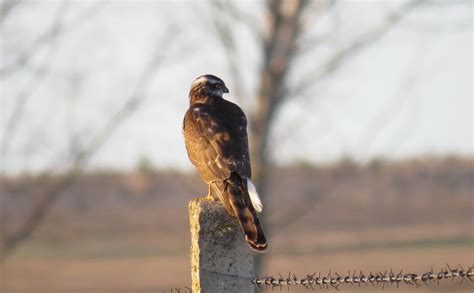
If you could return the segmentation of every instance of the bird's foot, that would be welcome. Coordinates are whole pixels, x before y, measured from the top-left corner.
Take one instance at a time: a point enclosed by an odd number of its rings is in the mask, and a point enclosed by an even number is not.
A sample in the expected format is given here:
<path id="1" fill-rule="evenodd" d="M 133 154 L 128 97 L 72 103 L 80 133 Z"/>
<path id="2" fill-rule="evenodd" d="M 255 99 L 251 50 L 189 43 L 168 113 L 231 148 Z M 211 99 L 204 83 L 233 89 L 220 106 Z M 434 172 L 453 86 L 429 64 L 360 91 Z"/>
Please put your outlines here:
<path id="1" fill-rule="evenodd" d="M 218 200 L 212 196 L 212 194 L 211 185 L 208 185 L 208 192 L 207 196 L 202 198 L 202 200 L 213 201 Z"/>
<path id="2" fill-rule="evenodd" d="M 218 199 L 214 198 L 210 193 L 206 196 L 206 200 L 211 201 L 215 201 Z"/>
<path id="3" fill-rule="evenodd" d="M 198 200 L 207 201 L 215 201 L 216 199 L 210 194 L 207 195 L 203 197 L 198 198 Z"/>

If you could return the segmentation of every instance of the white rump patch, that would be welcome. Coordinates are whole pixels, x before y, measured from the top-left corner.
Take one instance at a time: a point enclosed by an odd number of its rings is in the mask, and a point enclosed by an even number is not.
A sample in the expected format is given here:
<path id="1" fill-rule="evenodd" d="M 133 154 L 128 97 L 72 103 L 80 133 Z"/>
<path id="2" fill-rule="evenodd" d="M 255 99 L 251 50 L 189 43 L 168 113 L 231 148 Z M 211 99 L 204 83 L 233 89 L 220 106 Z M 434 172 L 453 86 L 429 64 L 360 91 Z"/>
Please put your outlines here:
<path id="1" fill-rule="evenodd" d="M 260 213 L 262 211 L 263 207 L 262 203 L 255 187 L 251 180 L 248 177 L 247 179 L 247 185 L 250 198 L 253 206 L 256 211 Z"/>

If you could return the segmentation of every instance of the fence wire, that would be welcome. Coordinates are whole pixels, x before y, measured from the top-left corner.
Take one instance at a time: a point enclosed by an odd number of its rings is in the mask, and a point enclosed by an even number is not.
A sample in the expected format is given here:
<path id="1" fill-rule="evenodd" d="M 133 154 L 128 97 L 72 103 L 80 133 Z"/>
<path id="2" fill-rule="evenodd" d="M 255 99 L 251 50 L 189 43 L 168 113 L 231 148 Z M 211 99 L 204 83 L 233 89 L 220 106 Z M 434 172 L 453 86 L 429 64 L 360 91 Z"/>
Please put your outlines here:
<path id="1" fill-rule="evenodd" d="M 413 273 L 406 273 L 402 270 L 396 273 L 392 270 L 388 271 L 365 274 L 363 272 L 349 271 L 345 274 L 341 274 L 334 272 L 330 272 L 326 274 L 317 273 L 307 274 L 304 278 L 299 278 L 290 272 L 284 278 L 280 273 L 278 277 L 269 276 L 251 280 L 252 284 L 260 289 L 285 289 L 289 290 L 293 287 L 303 287 L 310 290 L 334 288 L 333 289 L 340 290 L 342 286 L 358 286 L 367 285 L 378 286 L 384 288 L 388 285 L 398 287 L 403 284 L 419 287 L 423 285 L 428 286 L 434 283 L 439 284 L 442 280 L 458 281 L 462 283 L 466 281 L 474 282 L 474 264 L 466 269 L 460 265 L 453 267 L 446 265 L 446 267 L 436 271 L 432 269 L 430 271 L 419 274 Z M 188 287 L 183 288 L 171 288 L 165 293 L 193 293 L 192 289 Z"/>
<path id="2" fill-rule="evenodd" d="M 253 279 L 253 284 L 259 288 L 274 289 L 276 288 L 281 289 L 285 286 L 288 290 L 294 286 L 298 286 L 313 290 L 333 288 L 339 290 L 342 285 L 359 286 L 365 285 L 380 286 L 383 288 L 388 285 L 396 285 L 397 289 L 401 284 L 406 284 L 418 287 L 425 285 L 427 286 L 433 283 L 438 283 L 442 280 L 458 280 L 462 283 L 465 281 L 474 281 L 474 265 L 465 270 L 461 265 L 453 268 L 448 265 L 446 267 L 438 271 L 431 270 L 420 274 L 412 273 L 406 273 L 402 270 L 396 274 L 393 270 L 381 272 L 365 274 L 362 272 L 350 271 L 346 274 L 339 274 L 331 271 L 327 274 L 323 275 L 320 273 L 309 274 L 300 279 L 290 272 L 287 277 L 283 277 L 280 273 L 278 278 L 272 276 Z"/>

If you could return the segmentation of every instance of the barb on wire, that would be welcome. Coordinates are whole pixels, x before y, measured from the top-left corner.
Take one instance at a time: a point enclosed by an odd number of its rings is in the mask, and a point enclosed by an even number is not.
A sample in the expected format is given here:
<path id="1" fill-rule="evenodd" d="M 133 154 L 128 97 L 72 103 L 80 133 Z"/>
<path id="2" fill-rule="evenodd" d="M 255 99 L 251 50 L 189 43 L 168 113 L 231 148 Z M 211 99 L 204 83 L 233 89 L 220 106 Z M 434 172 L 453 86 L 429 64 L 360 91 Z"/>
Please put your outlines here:
<path id="1" fill-rule="evenodd" d="M 288 276 L 284 277 L 280 274 L 277 278 L 272 276 L 260 278 L 256 278 L 251 282 L 259 288 L 263 287 L 272 289 L 277 288 L 281 289 L 285 286 L 288 290 L 291 286 L 300 286 L 313 290 L 318 287 L 321 289 L 333 288 L 339 290 L 341 285 L 354 285 L 358 286 L 365 285 L 381 286 L 392 285 L 400 286 L 400 284 L 406 284 L 418 287 L 422 285 L 428 286 L 434 282 L 437 284 L 442 280 L 448 279 L 453 280 L 458 279 L 462 284 L 465 280 L 474 281 L 474 265 L 465 269 L 460 265 L 454 267 L 448 266 L 436 272 L 432 268 L 430 271 L 419 274 L 413 273 L 406 273 L 402 270 L 398 273 L 394 273 L 393 270 L 382 272 L 364 274 L 361 270 L 358 274 L 355 270 L 353 272 L 349 271 L 346 275 L 335 273 L 330 271 L 325 275 L 318 273 L 309 274 L 302 278 L 297 277 L 289 271 Z"/>

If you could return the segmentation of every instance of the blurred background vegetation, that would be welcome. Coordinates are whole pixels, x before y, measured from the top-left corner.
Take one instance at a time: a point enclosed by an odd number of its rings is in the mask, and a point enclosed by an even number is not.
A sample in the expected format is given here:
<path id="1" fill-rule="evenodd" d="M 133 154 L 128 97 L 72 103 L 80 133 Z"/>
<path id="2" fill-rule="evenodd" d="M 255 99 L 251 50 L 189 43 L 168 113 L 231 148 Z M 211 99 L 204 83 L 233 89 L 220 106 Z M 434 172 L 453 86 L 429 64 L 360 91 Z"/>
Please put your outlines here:
<path id="1" fill-rule="evenodd" d="M 325 1 L 46 1 L 0 0 L 1 59 L 0 66 L 1 95 L 0 262 L 0 292 L 137 292 L 167 290 L 190 285 L 187 203 L 191 198 L 204 195 L 207 189 L 188 162 L 181 133 L 181 121 L 188 104 L 187 93 L 192 79 L 207 72 L 220 76 L 230 89 L 229 99 L 239 104 L 248 115 L 253 175 L 265 206 L 263 220 L 269 239 L 269 252 L 255 260 L 259 275 L 337 271 L 402 269 L 420 272 L 450 264 L 474 264 L 474 200 L 472 69 L 472 1 Z M 472 284 L 444 283 L 428 290 L 471 292 Z"/>

